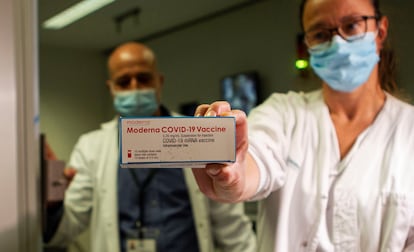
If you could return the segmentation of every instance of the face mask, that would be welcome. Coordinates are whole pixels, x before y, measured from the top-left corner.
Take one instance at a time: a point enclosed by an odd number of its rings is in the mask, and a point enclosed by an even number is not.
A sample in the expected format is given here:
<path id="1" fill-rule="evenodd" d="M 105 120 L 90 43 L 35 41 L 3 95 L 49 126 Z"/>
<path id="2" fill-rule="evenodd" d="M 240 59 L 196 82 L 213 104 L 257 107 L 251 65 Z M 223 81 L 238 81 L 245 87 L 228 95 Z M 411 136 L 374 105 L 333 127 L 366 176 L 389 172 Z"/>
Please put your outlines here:
<path id="1" fill-rule="evenodd" d="M 328 48 L 326 44 L 319 45 L 309 49 L 311 66 L 319 77 L 323 79 L 332 89 L 344 92 L 350 92 L 352 91 L 367 81 L 374 67 L 379 60 L 376 50 L 376 33 L 368 32 L 362 39 L 351 42 L 346 41 L 336 34 L 333 38 Z M 326 50 L 322 47 L 327 47 Z"/>
<path id="2" fill-rule="evenodd" d="M 155 89 L 146 89 L 144 90 L 120 91 L 114 92 L 114 107 L 117 112 L 122 116 L 152 116 L 158 108 L 158 102 L 157 102 Z"/>

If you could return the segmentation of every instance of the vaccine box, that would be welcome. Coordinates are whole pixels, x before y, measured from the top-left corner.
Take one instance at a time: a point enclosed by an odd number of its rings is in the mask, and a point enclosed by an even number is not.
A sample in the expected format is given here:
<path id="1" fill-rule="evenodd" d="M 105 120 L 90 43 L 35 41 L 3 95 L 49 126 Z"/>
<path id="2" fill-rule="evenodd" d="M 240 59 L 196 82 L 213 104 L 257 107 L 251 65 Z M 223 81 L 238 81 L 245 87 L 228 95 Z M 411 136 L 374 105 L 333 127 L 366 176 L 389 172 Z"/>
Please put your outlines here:
<path id="1" fill-rule="evenodd" d="M 235 117 L 148 117 L 142 118 L 120 117 L 119 122 L 119 137 L 120 165 L 124 168 L 202 168 L 209 163 L 226 163 L 235 161 L 236 152 Z"/>

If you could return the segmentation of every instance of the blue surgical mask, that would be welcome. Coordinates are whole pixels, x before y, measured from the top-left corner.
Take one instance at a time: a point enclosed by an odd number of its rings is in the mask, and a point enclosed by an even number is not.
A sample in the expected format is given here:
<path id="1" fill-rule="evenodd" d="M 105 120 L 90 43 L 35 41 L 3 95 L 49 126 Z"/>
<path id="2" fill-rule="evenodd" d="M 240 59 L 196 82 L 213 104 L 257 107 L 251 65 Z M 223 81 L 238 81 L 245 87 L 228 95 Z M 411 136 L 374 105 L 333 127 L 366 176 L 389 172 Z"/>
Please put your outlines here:
<path id="1" fill-rule="evenodd" d="M 157 101 L 155 89 L 145 89 L 143 90 L 119 91 L 114 92 L 114 107 L 117 112 L 122 116 L 152 116 L 158 108 L 159 105 Z"/>
<path id="2" fill-rule="evenodd" d="M 329 45 L 327 44 L 318 45 L 309 49 L 311 66 L 319 77 L 325 81 L 332 89 L 343 92 L 351 92 L 367 81 L 373 69 L 379 60 L 379 57 L 376 51 L 376 33 L 368 31 L 362 39 L 356 40 L 351 42 L 345 41 L 342 37 L 335 35 Z"/>

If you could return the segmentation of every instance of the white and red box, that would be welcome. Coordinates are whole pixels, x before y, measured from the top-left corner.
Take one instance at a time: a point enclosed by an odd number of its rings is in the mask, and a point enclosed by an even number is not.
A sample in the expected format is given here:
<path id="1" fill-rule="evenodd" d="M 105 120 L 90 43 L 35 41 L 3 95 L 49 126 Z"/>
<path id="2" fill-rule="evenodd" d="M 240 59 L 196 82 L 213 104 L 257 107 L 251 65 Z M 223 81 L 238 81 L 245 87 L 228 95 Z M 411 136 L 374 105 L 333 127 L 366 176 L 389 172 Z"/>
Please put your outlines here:
<path id="1" fill-rule="evenodd" d="M 120 165 L 124 168 L 182 168 L 186 167 L 193 168 L 202 168 L 209 163 L 224 163 L 235 162 L 236 152 L 235 117 L 144 117 L 119 117 L 119 137 Z"/>

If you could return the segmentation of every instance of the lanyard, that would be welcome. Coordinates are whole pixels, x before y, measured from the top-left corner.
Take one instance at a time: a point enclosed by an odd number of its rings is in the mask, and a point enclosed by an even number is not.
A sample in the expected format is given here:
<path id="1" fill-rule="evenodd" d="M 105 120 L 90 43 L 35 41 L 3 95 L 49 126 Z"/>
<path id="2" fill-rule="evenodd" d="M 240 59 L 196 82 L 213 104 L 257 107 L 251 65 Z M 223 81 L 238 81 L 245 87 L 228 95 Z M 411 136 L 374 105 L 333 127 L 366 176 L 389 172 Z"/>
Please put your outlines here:
<path id="1" fill-rule="evenodd" d="M 145 196 L 145 190 L 153 178 L 156 173 L 157 173 L 159 169 L 151 168 L 150 172 L 141 185 L 136 174 L 133 170 L 132 168 L 129 168 L 130 173 L 132 176 L 133 180 L 138 188 L 140 189 L 139 192 L 139 204 L 140 214 L 139 218 L 136 223 L 138 230 L 138 234 L 140 239 L 143 238 L 144 216 L 145 218 L 145 202 L 144 204 Z"/>
<path id="2" fill-rule="evenodd" d="M 145 212 L 145 203 L 144 205 L 145 190 L 148 185 L 151 181 L 156 173 L 157 173 L 159 169 L 153 168 L 151 168 L 150 172 L 141 185 L 135 172 L 132 169 L 134 168 L 127 168 L 132 176 L 134 182 L 139 190 L 139 198 L 138 202 L 139 202 L 140 215 L 137 221 L 136 220 L 136 225 L 138 229 L 138 235 L 141 240 L 143 237 L 144 218 Z M 168 116 L 171 114 L 162 106 L 160 106 L 162 115 L 164 115 Z M 118 146 L 119 144 L 119 134 L 118 136 Z"/>

